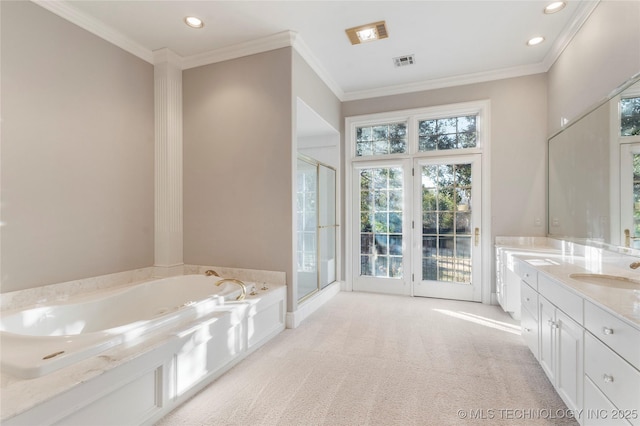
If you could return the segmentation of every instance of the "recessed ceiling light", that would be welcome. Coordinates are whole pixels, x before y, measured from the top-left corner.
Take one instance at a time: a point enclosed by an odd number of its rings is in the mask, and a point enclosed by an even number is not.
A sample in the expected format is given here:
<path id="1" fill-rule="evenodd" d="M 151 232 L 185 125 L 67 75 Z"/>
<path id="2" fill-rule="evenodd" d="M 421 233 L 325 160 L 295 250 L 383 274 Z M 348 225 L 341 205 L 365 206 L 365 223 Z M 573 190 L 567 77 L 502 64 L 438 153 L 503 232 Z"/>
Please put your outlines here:
<path id="1" fill-rule="evenodd" d="M 529 46 L 533 46 L 537 45 L 541 43 L 545 40 L 544 37 L 540 36 L 536 36 L 527 41 L 527 45 Z"/>
<path id="2" fill-rule="evenodd" d="M 551 3 L 545 7 L 544 12 L 546 14 L 550 14 L 555 13 L 561 10 L 566 6 L 566 2 L 564 1 L 556 1 Z"/>
<path id="3" fill-rule="evenodd" d="M 378 40 L 388 37 L 385 21 L 380 21 L 374 23 L 363 25 L 345 30 L 352 44 L 359 44 L 365 42 Z"/>
<path id="4" fill-rule="evenodd" d="M 198 29 L 199 28 L 203 28 L 204 24 L 202 20 L 196 17 L 192 16 L 188 16 L 184 18 L 184 22 L 190 27 Z"/>

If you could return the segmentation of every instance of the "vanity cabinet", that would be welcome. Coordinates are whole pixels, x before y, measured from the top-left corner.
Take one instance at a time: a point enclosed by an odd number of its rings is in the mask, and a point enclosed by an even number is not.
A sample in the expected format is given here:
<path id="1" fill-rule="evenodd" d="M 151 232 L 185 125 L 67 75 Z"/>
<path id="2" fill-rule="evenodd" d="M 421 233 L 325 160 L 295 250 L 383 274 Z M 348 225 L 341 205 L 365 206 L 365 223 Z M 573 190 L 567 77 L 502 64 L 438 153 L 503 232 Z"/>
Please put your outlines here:
<path id="1" fill-rule="evenodd" d="M 589 300 L 585 299 L 579 292 L 571 291 L 566 285 L 522 259 L 517 259 L 515 270 L 521 279 L 521 325 L 523 339 L 541 365 L 543 370 L 569 409 L 574 410 L 577 420 L 584 425 L 640 425 L 640 330 Z"/>

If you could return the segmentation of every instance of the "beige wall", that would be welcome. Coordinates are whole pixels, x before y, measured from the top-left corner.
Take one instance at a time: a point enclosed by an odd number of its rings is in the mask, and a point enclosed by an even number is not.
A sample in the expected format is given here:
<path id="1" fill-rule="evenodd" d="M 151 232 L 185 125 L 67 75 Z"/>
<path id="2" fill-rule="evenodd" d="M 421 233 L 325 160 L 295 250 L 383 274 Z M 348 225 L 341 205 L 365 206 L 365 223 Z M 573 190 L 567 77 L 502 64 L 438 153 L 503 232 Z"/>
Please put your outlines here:
<path id="1" fill-rule="evenodd" d="M 561 118 L 574 119 L 603 99 L 613 90 L 640 71 L 640 1 L 620 1 L 602 0 L 586 22 L 556 62 L 548 72 L 548 122 L 549 134 L 553 134 L 561 128 Z"/>
<path id="2" fill-rule="evenodd" d="M 344 102 L 343 113 L 345 117 L 358 115 L 487 99 L 491 101 L 491 139 L 490 143 L 491 179 L 492 241 L 495 235 L 525 235 L 544 236 L 546 231 L 546 129 L 545 125 L 546 107 L 546 79 L 544 74 L 455 87 L 372 99 Z M 535 219 L 541 219 L 541 226 L 535 226 Z"/>
<path id="3" fill-rule="evenodd" d="M 291 279 L 293 254 L 292 245 L 292 47 L 272 51 L 183 71 L 184 164 L 184 263 L 283 271 L 287 272 L 287 280 Z"/>
<path id="4" fill-rule="evenodd" d="M 153 66 L 29 2 L 1 2 L 2 77 L 1 236 L 1 291 L 5 292 L 153 265 Z"/>

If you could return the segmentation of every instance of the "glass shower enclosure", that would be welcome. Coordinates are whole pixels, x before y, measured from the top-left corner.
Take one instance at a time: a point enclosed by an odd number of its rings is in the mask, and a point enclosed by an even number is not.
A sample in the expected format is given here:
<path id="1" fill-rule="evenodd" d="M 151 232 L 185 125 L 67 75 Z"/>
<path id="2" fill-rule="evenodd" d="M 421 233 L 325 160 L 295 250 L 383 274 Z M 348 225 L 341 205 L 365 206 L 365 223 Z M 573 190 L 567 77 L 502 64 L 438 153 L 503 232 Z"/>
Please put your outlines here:
<path id="1" fill-rule="evenodd" d="M 297 260 L 297 298 L 300 303 L 336 280 L 336 257 L 337 249 L 336 245 L 338 228 L 336 210 L 336 170 L 309 157 L 299 155 L 297 162 L 297 192 L 296 196 L 297 212 L 297 246 L 296 250 Z"/>

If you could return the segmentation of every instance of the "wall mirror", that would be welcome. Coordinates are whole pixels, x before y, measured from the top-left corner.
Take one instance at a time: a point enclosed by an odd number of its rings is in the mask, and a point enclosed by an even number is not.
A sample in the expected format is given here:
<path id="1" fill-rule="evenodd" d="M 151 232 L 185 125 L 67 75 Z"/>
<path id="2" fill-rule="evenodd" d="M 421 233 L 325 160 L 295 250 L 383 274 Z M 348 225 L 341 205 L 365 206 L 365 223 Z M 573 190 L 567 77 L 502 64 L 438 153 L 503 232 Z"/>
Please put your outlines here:
<path id="1" fill-rule="evenodd" d="M 636 251 L 640 255 L 640 75 L 636 75 L 604 100 L 550 138 L 548 142 L 548 235 L 590 245 L 604 246 L 610 249 L 622 249 Z"/>

